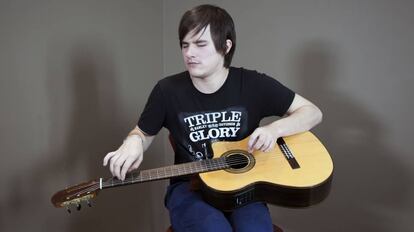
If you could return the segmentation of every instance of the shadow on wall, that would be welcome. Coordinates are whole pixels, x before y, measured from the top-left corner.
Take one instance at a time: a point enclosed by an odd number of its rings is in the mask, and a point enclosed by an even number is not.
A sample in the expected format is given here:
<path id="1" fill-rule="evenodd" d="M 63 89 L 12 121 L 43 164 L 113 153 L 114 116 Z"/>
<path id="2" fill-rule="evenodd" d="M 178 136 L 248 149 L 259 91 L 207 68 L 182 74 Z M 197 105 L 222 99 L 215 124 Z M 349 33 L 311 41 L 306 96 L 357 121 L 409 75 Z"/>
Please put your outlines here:
<path id="1" fill-rule="evenodd" d="M 66 170 L 70 173 L 78 169 L 87 170 L 87 177 L 109 176 L 110 174 L 107 167 L 101 168 L 102 160 L 105 154 L 115 149 L 121 144 L 126 132 L 123 128 L 131 123 L 125 121 L 125 117 L 121 115 L 120 103 L 118 90 L 116 86 L 117 80 L 113 59 L 114 55 L 110 51 L 108 46 L 104 43 L 94 40 L 79 43 L 71 49 L 70 60 L 71 86 L 72 108 L 69 119 L 70 120 L 67 139 L 65 146 L 64 164 L 67 168 Z M 139 227 L 135 212 L 140 207 L 145 207 L 147 203 L 138 202 L 139 195 L 129 187 L 128 191 L 118 191 L 108 190 L 101 194 L 92 209 L 87 208 L 79 212 L 72 213 L 70 221 L 71 225 L 69 231 L 114 231 L 118 230 L 131 231 Z M 76 172 L 71 174 L 76 177 Z M 71 183 L 79 183 L 78 180 Z M 122 214 L 122 218 L 117 217 Z"/>
<path id="2" fill-rule="evenodd" d="M 324 121 L 315 131 L 327 148 L 333 158 L 335 167 L 332 190 L 327 200 L 319 205 L 309 209 L 289 211 L 293 214 L 278 215 L 276 219 L 287 223 L 296 231 L 356 231 L 391 231 L 397 226 L 388 224 L 387 217 L 395 212 L 403 209 L 410 195 L 407 184 L 411 181 L 406 167 L 399 159 L 405 155 L 399 153 L 398 147 L 389 147 L 383 137 L 386 132 L 382 122 L 367 108 L 363 107 L 352 93 L 351 85 L 348 92 L 344 86 L 338 89 L 334 80 L 339 77 L 337 68 L 340 67 L 338 58 L 340 53 L 335 45 L 322 41 L 313 41 L 304 45 L 295 56 L 292 66 L 296 71 L 294 72 L 300 87 L 298 92 L 317 104 L 324 113 Z M 298 221 L 302 223 L 294 223 Z"/>
<path id="3" fill-rule="evenodd" d="M 148 201 L 139 200 L 139 194 L 130 187 L 129 191 L 106 191 L 100 195 L 90 210 L 84 203 L 81 211 L 72 210 L 72 214 L 68 215 L 64 209 L 55 209 L 50 202 L 50 198 L 53 193 L 66 187 L 101 176 L 110 176 L 108 169 L 101 167 L 102 160 L 105 154 L 117 148 L 125 135 L 125 126 L 129 125 L 121 113 L 116 84 L 116 69 L 110 49 L 105 43 L 95 38 L 74 44 L 67 41 L 58 40 L 51 43 L 48 55 L 48 71 L 46 80 L 50 120 L 48 124 L 49 145 L 48 150 L 42 153 L 39 157 L 46 157 L 30 167 L 26 173 L 13 178 L 6 197 L 8 204 L 4 205 L 12 221 L 7 224 L 14 229 L 26 229 L 29 225 L 32 231 L 115 231 L 119 229 L 126 231 L 131 231 L 139 227 L 143 220 L 137 220 L 136 210 L 149 205 Z M 118 214 L 122 214 L 122 219 L 117 218 Z"/>

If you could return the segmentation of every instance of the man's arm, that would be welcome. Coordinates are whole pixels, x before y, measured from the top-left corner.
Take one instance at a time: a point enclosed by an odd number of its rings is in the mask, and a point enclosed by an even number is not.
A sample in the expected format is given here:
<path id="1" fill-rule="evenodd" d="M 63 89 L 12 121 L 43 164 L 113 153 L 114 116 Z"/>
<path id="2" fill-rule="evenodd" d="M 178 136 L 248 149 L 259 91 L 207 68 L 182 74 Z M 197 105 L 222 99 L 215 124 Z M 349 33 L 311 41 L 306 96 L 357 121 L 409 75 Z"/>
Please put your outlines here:
<path id="1" fill-rule="evenodd" d="M 152 142 L 155 136 L 146 135 L 137 125 L 128 135 L 123 142 L 123 144 L 115 151 L 109 153 L 104 157 L 103 164 L 105 166 L 109 163 L 110 170 L 113 176 L 116 176 L 119 180 L 124 180 L 126 173 L 131 171 L 137 169 L 141 163 L 143 159 L 143 154 L 148 148 Z"/>
<path id="2" fill-rule="evenodd" d="M 292 135 L 309 130 L 315 126 L 322 121 L 322 113 L 318 107 L 311 102 L 296 93 L 294 99 L 288 110 L 285 117 L 275 121 L 265 126 L 257 128 L 252 134 L 248 143 L 248 148 L 249 152 L 253 152 L 253 150 L 260 150 L 266 152 L 271 150 L 275 146 L 277 138 Z"/>

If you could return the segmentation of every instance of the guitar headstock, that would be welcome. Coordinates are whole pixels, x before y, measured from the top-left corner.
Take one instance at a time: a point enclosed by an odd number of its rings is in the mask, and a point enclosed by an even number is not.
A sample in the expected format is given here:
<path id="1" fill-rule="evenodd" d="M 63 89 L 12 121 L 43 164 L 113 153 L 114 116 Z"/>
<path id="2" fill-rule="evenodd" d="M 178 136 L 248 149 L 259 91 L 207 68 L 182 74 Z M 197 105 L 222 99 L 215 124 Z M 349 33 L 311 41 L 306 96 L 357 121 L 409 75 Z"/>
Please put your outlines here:
<path id="1" fill-rule="evenodd" d="M 86 202 L 90 207 L 90 199 L 94 198 L 100 190 L 99 185 L 99 181 L 93 180 L 88 182 L 83 183 L 67 188 L 56 193 L 52 196 L 51 201 L 54 206 L 58 208 L 62 208 L 63 207 L 67 208 L 67 209 L 70 214 L 70 206 L 75 205 L 78 210 L 80 210 L 82 202 Z"/>

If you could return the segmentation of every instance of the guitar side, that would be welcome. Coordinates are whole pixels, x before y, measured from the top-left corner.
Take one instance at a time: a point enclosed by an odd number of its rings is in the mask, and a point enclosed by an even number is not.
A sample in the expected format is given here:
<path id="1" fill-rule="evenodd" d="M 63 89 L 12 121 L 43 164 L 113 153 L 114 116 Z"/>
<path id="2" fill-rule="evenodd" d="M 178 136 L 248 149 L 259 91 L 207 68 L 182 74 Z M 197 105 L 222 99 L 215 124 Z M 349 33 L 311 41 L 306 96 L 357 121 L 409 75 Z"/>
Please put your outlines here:
<path id="1" fill-rule="evenodd" d="M 329 193 L 333 172 L 333 162 L 328 152 L 319 140 L 310 131 L 284 138 L 284 142 L 293 154 L 296 162 L 300 167 L 293 167 L 281 150 L 277 145 L 271 152 L 266 153 L 257 151 L 252 154 L 254 158 L 255 162 L 253 166 L 241 172 L 229 172 L 229 170 L 222 170 L 199 174 L 204 186 L 202 188 L 205 200 L 216 207 L 225 210 L 231 210 L 254 201 L 263 201 L 278 205 L 290 207 L 306 207 L 317 203 L 326 198 Z M 218 142 L 213 144 L 214 158 L 219 157 L 228 152 L 234 150 L 247 149 L 248 138 L 235 142 Z"/>

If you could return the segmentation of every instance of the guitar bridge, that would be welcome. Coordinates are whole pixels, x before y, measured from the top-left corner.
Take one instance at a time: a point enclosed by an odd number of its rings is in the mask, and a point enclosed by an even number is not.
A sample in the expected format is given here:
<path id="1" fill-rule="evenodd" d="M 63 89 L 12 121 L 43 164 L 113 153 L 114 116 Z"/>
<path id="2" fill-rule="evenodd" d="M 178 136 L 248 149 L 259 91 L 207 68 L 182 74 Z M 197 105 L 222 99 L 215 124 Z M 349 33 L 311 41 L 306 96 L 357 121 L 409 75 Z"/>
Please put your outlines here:
<path id="1" fill-rule="evenodd" d="M 285 141 L 282 137 L 281 137 L 277 139 L 277 144 L 278 144 L 280 149 L 284 155 L 290 165 L 292 169 L 296 169 L 301 167 L 300 166 L 294 156 L 292 152 L 287 145 Z"/>

